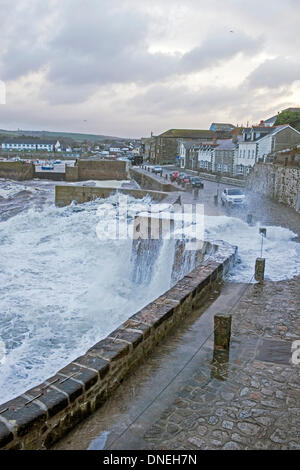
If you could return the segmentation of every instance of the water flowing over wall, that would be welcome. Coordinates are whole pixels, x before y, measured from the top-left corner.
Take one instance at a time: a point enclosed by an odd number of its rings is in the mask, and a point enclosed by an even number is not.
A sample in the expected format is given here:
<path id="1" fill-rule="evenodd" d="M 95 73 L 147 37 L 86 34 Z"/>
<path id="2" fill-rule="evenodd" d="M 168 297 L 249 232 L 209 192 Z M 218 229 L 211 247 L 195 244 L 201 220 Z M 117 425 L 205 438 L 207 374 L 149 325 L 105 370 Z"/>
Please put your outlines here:
<path id="1" fill-rule="evenodd" d="M 62 207 L 70 204 L 74 201 L 80 204 L 86 202 L 94 200 L 98 198 L 105 198 L 109 197 L 113 193 L 119 193 L 123 194 L 130 195 L 136 198 L 143 198 L 149 194 L 152 199 L 160 201 L 168 196 L 168 193 L 155 191 L 149 191 L 137 189 L 120 188 L 116 189 L 116 188 L 80 186 L 65 186 L 56 186 L 55 191 L 55 204 L 60 207 Z"/>
<path id="2" fill-rule="evenodd" d="M 79 422 L 90 414 L 105 401 L 131 370 L 146 356 L 174 325 L 195 309 L 199 308 L 214 285 L 219 280 L 227 273 L 235 259 L 237 248 L 225 243 L 216 244 L 204 243 L 201 249 L 191 253 L 186 253 L 184 240 L 137 240 L 133 242 L 132 263 L 132 275 L 136 282 L 136 287 L 150 283 L 152 287 L 157 283 L 165 292 L 133 315 L 105 338 L 90 348 L 84 355 L 77 358 L 48 380 L 7 403 L 0 405 L 0 449 L 44 449 L 49 447 Z M 166 282 L 165 287 L 161 285 L 163 278 Z"/>
<path id="3" fill-rule="evenodd" d="M 186 250 L 187 240 L 163 239 L 158 240 L 148 239 L 139 239 L 133 241 L 132 260 L 132 280 L 136 283 L 142 285 L 146 285 L 158 278 L 168 277 L 170 286 L 172 286 L 190 272 L 197 267 L 215 251 L 216 247 L 207 241 L 204 241 L 200 249 L 194 250 Z M 164 276 L 158 271 L 162 268 L 166 270 Z M 164 262 L 168 259 L 169 263 Z"/>

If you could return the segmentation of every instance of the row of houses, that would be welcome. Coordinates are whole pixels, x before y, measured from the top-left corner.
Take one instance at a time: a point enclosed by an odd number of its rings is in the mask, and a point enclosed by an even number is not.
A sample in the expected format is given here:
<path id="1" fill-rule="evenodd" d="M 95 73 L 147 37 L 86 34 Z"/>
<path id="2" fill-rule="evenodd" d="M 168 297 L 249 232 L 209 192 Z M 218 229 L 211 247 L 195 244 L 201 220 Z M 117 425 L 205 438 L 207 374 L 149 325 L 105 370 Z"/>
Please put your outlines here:
<path id="1" fill-rule="evenodd" d="M 238 128 L 230 124 L 222 123 L 212 123 L 209 130 L 172 129 L 159 135 L 141 140 L 141 146 L 144 159 L 156 164 L 174 164 L 183 169 L 188 169 L 214 173 L 220 173 L 230 176 L 245 177 L 249 172 L 256 162 L 265 162 L 275 153 L 284 149 L 296 147 L 300 142 L 300 132 L 288 124 L 275 126 L 277 115 L 257 125 L 244 128 Z"/>
<path id="2" fill-rule="evenodd" d="M 248 174 L 256 162 L 266 162 L 270 156 L 279 151 L 290 147 L 294 147 L 300 144 L 300 132 L 289 125 L 283 125 L 274 127 L 258 127 L 246 128 L 242 131 L 242 135 L 237 135 L 230 139 L 215 139 L 210 142 L 193 143 L 182 140 L 179 144 L 179 157 L 180 167 L 195 170 L 226 174 L 230 176 L 244 177 Z"/>
<path id="3" fill-rule="evenodd" d="M 35 151 L 58 152 L 64 151 L 71 152 L 72 148 L 68 145 L 66 145 L 55 139 L 41 139 L 27 138 L 26 136 L 12 139 L 5 139 L 1 144 L 1 149 L 4 151 Z"/>

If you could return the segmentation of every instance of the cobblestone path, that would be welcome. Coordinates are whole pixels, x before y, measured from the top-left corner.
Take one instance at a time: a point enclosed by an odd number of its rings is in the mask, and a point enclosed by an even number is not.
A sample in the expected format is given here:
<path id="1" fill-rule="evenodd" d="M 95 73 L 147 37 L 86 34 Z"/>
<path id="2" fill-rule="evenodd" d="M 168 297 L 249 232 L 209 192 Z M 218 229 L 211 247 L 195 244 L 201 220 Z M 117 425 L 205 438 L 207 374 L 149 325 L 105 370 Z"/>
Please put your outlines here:
<path id="1" fill-rule="evenodd" d="M 230 359 L 223 357 L 208 359 L 179 392 L 177 397 L 146 432 L 144 438 L 152 449 L 300 449 L 300 365 L 291 364 L 291 345 L 293 340 L 300 339 L 300 324 L 299 320 L 300 300 L 299 277 L 292 280 L 275 283 L 267 282 L 263 285 L 251 285 L 233 313 L 233 327 Z"/>

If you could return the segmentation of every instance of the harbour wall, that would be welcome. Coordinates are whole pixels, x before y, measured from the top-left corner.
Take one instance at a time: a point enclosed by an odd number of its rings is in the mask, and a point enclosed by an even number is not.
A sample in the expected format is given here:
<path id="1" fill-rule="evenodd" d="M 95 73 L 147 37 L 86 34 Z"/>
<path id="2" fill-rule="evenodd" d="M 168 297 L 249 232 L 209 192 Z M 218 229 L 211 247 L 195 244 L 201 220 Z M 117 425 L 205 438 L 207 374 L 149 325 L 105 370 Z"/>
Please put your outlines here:
<path id="1" fill-rule="evenodd" d="M 156 191 L 124 188 L 107 188 L 84 186 L 62 186 L 55 186 L 55 204 L 60 207 L 68 205 L 74 201 L 80 203 L 88 202 L 100 198 L 106 198 L 115 193 L 130 195 L 138 199 L 144 198 L 148 193 L 153 200 L 160 201 L 165 200 L 170 203 L 174 203 L 173 199 L 177 197 L 169 198 L 169 193 Z"/>
<path id="2" fill-rule="evenodd" d="M 3 178 L 15 180 L 29 180 L 35 178 L 35 166 L 31 163 L 26 163 L 21 161 L 17 162 L 10 162 L 0 161 L 0 178 Z"/>
<path id="3" fill-rule="evenodd" d="M 128 179 L 127 165 L 125 161 L 120 161 L 116 160 L 114 161 L 102 160 L 98 161 L 82 160 L 78 160 L 77 164 L 73 167 L 69 166 L 66 166 L 65 181 L 75 181 L 98 180 L 124 180 Z"/>
<path id="4" fill-rule="evenodd" d="M 160 181 L 150 175 L 146 174 L 140 170 L 133 168 L 129 168 L 129 172 L 131 179 L 133 179 L 144 189 L 155 190 L 167 192 L 177 191 L 178 193 L 178 187 L 175 186 L 169 183 L 160 182 Z"/>
<path id="5" fill-rule="evenodd" d="M 0 177 L 15 180 L 27 180 L 35 178 L 60 181 L 64 180 L 72 182 L 91 180 L 126 180 L 129 178 L 127 164 L 123 161 L 109 161 L 103 160 L 99 161 L 79 160 L 74 167 L 66 165 L 65 173 L 57 173 L 52 171 L 36 172 L 35 167 L 32 163 L 26 163 L 22 161 L 14 162 L 0 162 Z"/>
<path id="6" fill-rule="evenodd" d="M 186 316 L 203 305 L 208 294 L 229 270 L 236 256 L 236 247 L 221 242 L 212 248 L 211 244 L 206 245 L 213 254 L 207 261 L 182 278 L 169 290 L 132 316 L 108 336 L 93 346 L 82 356 L 76 359 L 42 384 L 27 391 L 22 395 L 0 406 L 0 450 L 47 449 L 105 402 L 122 382 L 147 356 L 164 337 Z"/>

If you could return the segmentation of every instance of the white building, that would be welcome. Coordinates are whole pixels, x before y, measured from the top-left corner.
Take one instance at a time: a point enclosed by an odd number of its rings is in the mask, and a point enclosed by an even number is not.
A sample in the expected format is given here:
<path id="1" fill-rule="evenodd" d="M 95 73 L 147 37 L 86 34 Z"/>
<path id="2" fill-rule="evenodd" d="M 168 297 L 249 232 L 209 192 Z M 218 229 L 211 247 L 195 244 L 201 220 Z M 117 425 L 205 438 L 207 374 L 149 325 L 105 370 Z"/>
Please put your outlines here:
<path id="1" fill-rule="evenodd" d="M 257 142 L 245 139 L 244 138 L 244 132 L 243 134 L 243 140 L 239 142 L 235 153 L 234 166 L 234 175 L 244 175 L 248 174 L 250 170 L 254 165 L 256 161 L 257 147 Z"/>
<path id="2" fill-rule="evenodd" d="M 60 151 L 61 147 L 59 140 L 41 140 L 22 138 L 17 138 L 15 139 L 7 139 L 2 142 L 1 146 L 2 150 L 15 151 L 46 151 L 51 152 L 56 151 Z"/>
<path id="3" fill-rule="evenodd" d="M 288 148 L 294 146 L 298 145 L 300 142 L 300 132 L 289 125 L 281 125 L 274 128 L 273 132 L 259 139 L 257 147 L 257 161 L 265 161 L 267 156 L 271 153 Z"/>
<path id="4" fill-rule="evenodd" d="M 243 139 L 239 142 L 235 157 L 234 170 L 234 174 L 239 175 L 247 175 L 256 162 L 261 161 L 266 161 L 267 156 L 273 152 L 287 148 L 300 143 L 300 132 L 289 125 L 284 125 L 273 127 L 255 126 L 251 128 L 247 128 L 243 130 Z"/>
<path id="5" fill-rule="evenodd" d="M 180 140 L 179 139 L 178 146 L 179 146 L 178 153 L 180 165 L 180 169 L 181 167 L 182 169 L 186 167 L 187 159 L 187 152 L 190 147 L 190 143 L 186 141 Z"/>
<path id="6" fill-rule="evenodd" d="M 197 154 L 198 149 L 202 142 L 196 139 L 192 140 L 188 140 L 178 139 L 178 153 L 180 168 L 188 168 L 192 170 L 196 169 L 198 165 Z"/>
<path id="7" fill-rule="evenodd" d="M 212 141 L 212 142 L 203 143 L 203 144 L 199 146 L 198 153 L 198 168 L 200 169 L 204 169 L 209 171 L 213 171 L 215 165 L 214 156 L 214 151 L 217 145 L 218 145 L 216 141 Z"/>

